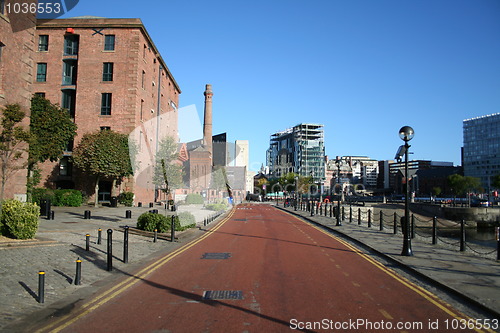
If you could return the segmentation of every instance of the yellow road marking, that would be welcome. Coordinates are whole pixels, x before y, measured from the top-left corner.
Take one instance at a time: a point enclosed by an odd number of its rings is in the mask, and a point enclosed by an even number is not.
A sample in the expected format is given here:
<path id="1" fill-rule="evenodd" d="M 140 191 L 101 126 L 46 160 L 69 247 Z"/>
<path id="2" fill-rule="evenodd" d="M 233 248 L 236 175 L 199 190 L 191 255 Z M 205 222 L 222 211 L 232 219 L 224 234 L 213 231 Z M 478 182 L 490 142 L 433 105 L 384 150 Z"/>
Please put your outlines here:
<path id="1" fill-rule="evenodd" d="M 394 319 L 387 311 L 383 309 L 379 309 L 378 311 L 386 318 L 390 320 L 393 320 Z"/>
<path id="2" fill-rule="evenodd" d="M 197 244 L 211 235 L 229 220 L 235 212 L 235 208 L 233 208 L 227 217 L 224 218 L 218 225 L 211 229 L 204 235 L 190 242 L 141 270 L 133 276 L 125 279 L 125 280 L 111 288 L 82 306 L 83 311 L 77 315 L 73 314 L 69 314 L 50 324 L 36 331 L 37 333 L 47 331 L 54 332 L 59 332 L 89 313 L 93 311 L 115 297 L 153 272 L 175 257 Z M 72 319 L 68 320 L 72 315 Z"/>

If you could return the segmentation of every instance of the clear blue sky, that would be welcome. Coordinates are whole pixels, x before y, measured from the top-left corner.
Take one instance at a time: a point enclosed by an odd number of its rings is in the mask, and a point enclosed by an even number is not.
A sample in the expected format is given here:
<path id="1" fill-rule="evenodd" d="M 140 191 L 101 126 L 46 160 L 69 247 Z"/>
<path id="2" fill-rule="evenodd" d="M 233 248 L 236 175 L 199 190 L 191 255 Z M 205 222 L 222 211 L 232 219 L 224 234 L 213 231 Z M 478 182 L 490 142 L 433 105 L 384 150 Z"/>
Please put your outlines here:
<path id="1" fill-rule="evenodd" d="M 402 126 L 409 125 L 416 131 L 412 143 L 413 158 L 460 163 L 460 149 L 463 143 L 462 120 L 470 118 L 500 112 L 500 0 L 291 0 L 223 1 L 161 0 L 155 1 L 81 0 L 76 8 L 63 17 L 91 15 L 113 18 L 141 18 L 182 90 L 180 107 L 195 104 L 200 115 L 203 109 L 205 83 L 213 84 L 214 134 L 227 132 L 229 140 L 250 140 L 250 160 L 255 171 L 264 162 L 270 134 L 303 122 L 324 123 L 326 152 L 329 156 L 362 155 L 377 159 L 392 159 L 401 142 L 397 133 Z"/>

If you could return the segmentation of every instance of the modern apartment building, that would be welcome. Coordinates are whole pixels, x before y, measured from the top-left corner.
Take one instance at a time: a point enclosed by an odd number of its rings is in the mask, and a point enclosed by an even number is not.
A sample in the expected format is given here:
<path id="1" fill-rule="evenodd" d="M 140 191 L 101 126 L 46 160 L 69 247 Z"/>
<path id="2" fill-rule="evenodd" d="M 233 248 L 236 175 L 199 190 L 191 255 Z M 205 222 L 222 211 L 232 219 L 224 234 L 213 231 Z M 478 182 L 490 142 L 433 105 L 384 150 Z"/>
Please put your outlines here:
<path id="1" fill-rule="evenodd" d="M 67 110 L 79 128 L 74 143 L 75 147 L 85 133 L 108 129 L 127 134 L 135 130 L 139 135 L 137 145 L 147 151 L 148 159 L 153 160 L 159 142 L 163 136 L 172 136 L 177 141 L 178 132 L 177 119 L 180 89 L 162 57 L 140 19 L 113 19 L 90 17 L 81 17 L 68 19 L 38 20 L 36 31 L 36 48 L 33 72 L 34 77 L 33 92 L 44 96 L 52 102 L 57 103 Z M 43 185 L 59 188 L 76 188 L 84 191 L 88 196 L 94 196 L 94 184 L 84 175 L 77 174 L 73 169 L 70 160 L 72 144 L 65 153 L 65 157 L 56 163 L 46 163 L 43 167 Z M 99 187 L 99 199 L 104 201 L 122 191 L 133 191 L 136 195 L 136 200 L 146 202 L 153 200 L 155 191 L 148 180 L 140 185 L 136 174 L 135 180 L 131 178 L 114 189 L 110 179 L 102 180 Z M 144 164 L 152 161 L 139 161 Z"/>
<path id="2" fill-rule="evenodd" d="M 29 126 L 30 102 L 32 96 L 33 70 L 35 42 L 35 32 L 36 18 L 34 13 L 20 14 L 10 13 L 5 6 L 6 1 L 0 1 L 0 109 L 9 104 L 19 104 L 22 110 L 27 114 L 22 125 Z M 7 177 L 7 182 L 5 188 L 5 198 L 16 198 L 21 199 L 25 198 L 27 174 L 26 170 L 23 166 L 27 158 L 26 153 L 8 168 Z M 28 4 L 37 2 L 34 0 L 23 1 Z"/>
<path id="3" fill-rule="evenodd" d="M 267 164 L 270 170 L 270 174 L 275 177 L 280 177 L 292 172 L 300 175 L 306 177 L 312 176 L 315 183 L 320 183 L 325 181 L 325 158 L 324 135 L 323 125 L 317 124 L 302 123 L 288 129 L 272 134 L 270 138 L 270 146 L 266 153 Z"/>
<path id="4" fill-rule="evenodd" d="M 476 177 L 480 179 L 482 184 L 485 189 L 490 189 L 493 176 L 500 175 L 500 113 L 463 120 L 463 160 L 462 162 L 465 176 Z"/>

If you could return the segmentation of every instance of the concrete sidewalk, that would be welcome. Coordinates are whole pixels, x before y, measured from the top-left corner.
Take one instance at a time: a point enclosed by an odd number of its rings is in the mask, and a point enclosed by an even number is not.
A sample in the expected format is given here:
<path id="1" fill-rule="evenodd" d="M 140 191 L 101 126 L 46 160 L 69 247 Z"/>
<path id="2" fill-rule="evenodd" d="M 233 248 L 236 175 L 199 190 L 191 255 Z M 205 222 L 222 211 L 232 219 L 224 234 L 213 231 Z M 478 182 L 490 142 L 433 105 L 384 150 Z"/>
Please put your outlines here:
<path id="1" fill-rule="evenodd" d="M 414 273 L 426 278 L 475 304 L 488 310 L 498 318 L 500 318 L 500 262 L 493 260 L 472 255 L 468 253 L 449 249 L 417 239 L 412 239 L 413 257 L 401 256 L 403 238 L 400 231 L 395 235 L 392 230 L 379 231 L 378 225 L 368 228 L 366 220 L 362 225 L 358 225 L 356 217 L 351 224 L 348 218 L 342 222 L 342 226 L 336 226 L 336 218 L 315 215 L 311 217 L 309 212 L 279 207 L 279 208 L 318 224 L 326 227 L 356 242 L 362 243 L 374 251 L 406 267 Z"/>
<path id="2" fill-rule="evenodd" d="M 35 240 L 12 240 L 4 238 L 0 239 L 0 332 L 17 332 L 8 326 L 28 315 L 35 314 L 42 316 L 59 310 L 67 305 L 57 302 L 70 302 L 68 298 L 74 298 L 74 302 L 84 298 L 97 291 L 102 284 L 120 276 L 133 272 L 162 255 L 170 252 L 203 233 L 197 228 L 176 234 L 177 242 L 170 242 L 169 234 L 153 242 L 153 234 L 141 235 L 130 232 L 129 237 L 128 263 L 123 263 L 124 226 L 135 227 L 139 215 L 152 209 L 158 209 L 160 214 L 174 214 L 166 211 L 162 206 L 146 207 L 120 207 L 116 208 L 104 207 L 80 207 L 76 208 L 60 207 L 53 207 L 55 220 L 48 220 L 44 217 L 40 217 L 38 231 Z M 198 224 L 203 225 L 204 218 L 214 214 L 215 212 L 203 209 L 201 205 L 180 206 L 178 212 L 189 211 L 195 215 Z M 107 272 L 107 229 L 112 229 L 113 271 Z M 38 303 L 38 271 L 45 271 L 45 304 Z M 81 285 L 75 285 L 74 280 L 76 273 L 76 261 L 79 257 L 82 261 L 82 270 Z M 102 244 L 97 244 L 98 228 L 102 229 Z M 86 251 L 86 233 L 90 234 L 90 251 Z M 91 219 L 84 219 L 84 210 L 91 210 Z M 126 210 L 132 210 L 132 219 L 126 219 Z"/>

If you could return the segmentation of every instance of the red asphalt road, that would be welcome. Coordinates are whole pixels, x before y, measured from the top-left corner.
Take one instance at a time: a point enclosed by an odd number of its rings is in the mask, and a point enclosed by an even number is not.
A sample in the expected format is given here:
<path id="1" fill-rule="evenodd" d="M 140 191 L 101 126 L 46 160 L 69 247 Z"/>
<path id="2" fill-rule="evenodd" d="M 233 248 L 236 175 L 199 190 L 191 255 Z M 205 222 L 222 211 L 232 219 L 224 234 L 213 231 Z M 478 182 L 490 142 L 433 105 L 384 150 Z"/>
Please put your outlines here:
<path id="1" fill-rule="evenodd" d="M 289 214 L 263 204 L 244 204 L 239 206 L 221 223 L 211 229 L 202 240 L 187 245 L 157 265 L 137 274 L 126 283 L 117 287 L 109 297 L 94 300 L 49 329 L 55 332 L 288 332 L 295 328 L 300 331 L 375 332 L 461 332 L 465 330 L 451 330 L 452 325 L 459 325 L 461 314 L 431 294 L 407 281 L 343 241 Z M 243 300 L 203 300 L 204 292 L 210 290 L 242 291 Z M 205 253 L 231 253 L 230 259 L 201 259 Z M 399 330 L 397 325 L 407 325 Z"/>

